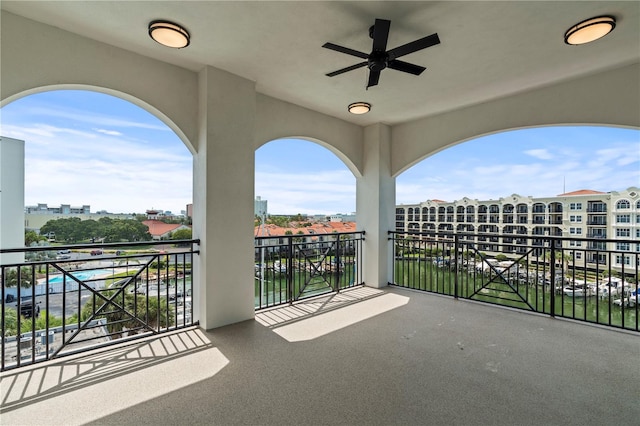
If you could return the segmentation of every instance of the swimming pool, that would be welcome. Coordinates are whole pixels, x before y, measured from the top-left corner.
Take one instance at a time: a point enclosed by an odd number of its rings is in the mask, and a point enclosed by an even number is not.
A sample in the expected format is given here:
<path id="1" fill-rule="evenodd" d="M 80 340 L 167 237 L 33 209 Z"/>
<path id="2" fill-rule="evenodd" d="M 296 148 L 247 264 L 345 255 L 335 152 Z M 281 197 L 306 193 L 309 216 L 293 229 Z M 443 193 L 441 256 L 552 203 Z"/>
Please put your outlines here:
<path id="1" fill-rule="evenodd" d="M 111 270 L 101 269 L 95 270 L 87 270 L 83 271 L 71 272 L 70 274 L 82 281 L 85 281 L 100 275 L 111 274 L 112 272 Z M 59 275 L 54 275 L 49 277 L 48 284 L 55 284 L 63 282 L 63 275 L 61 274 Z M 70 278 L 67 278 L 67 282 L 74 281 Z"/>

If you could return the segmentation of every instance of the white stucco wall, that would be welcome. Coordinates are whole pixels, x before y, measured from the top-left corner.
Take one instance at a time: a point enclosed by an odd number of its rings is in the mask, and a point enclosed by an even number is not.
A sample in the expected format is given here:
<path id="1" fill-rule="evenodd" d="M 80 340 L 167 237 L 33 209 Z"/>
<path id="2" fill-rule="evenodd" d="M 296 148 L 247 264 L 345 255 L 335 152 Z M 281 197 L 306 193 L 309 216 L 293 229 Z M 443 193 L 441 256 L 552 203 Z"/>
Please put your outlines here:
<path id="1" fill-rule="evenodd" d="M 285 138 L 300 138 L 315 142 L 329 149 L 343 161 L 356 177 L 362 176 L 363 160 L 362 156 L 363 142 L 363 128 L 336 118 L 324 115 L 302 107 L 261 94 L 257 94 L 257 110 L 255 138 L 255 149 L 270 141 Z"/>
<path id="2" fill-rule="evenodd" d="M 123 98 L 151 112 L 164 122 L 180 137 L 190 150 L 194 151 L 192 144 L 197 138 L 198 75 L 194 72 L 135 54 L 131 52 L 75 35 L 68 32 L 2 11 L 0 25 L 0 33 L 2 44 L 0 51 L 1 101 L 0 106 L 18 98 L 38 91 L 61 89 L 83 89 L 99 91 Z"/>
<path id="3" fill-rule="evenodd" d="M 531 127 L 557 125 L 605 125 L 640 128 L 640 63 L 535 90 L 435 116 L 425 118 L 396 126 L 392 130 L 392 175 L 396 176 L 419 161 L 452 145 L 482 136 L 503 131 Z"/>

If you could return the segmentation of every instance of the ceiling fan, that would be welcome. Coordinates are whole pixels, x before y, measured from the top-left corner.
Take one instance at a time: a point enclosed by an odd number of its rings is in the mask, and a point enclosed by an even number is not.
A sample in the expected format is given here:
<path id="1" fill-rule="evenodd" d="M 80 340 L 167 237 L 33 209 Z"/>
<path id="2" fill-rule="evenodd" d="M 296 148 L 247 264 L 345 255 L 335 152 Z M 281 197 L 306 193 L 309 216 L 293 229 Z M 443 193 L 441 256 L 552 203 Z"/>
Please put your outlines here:
<path id="1" fill-rule="evenodd" d="M 422 38 L 387 51 L 386 47 L 389 33 L 390 21 L 382 19 L 376 19 L 374 25 L 369 28 L 369 35 L 373 40 L 373 46 L 370 54 L 365 53 L 331 43 L 325 43 L 322 47 L 361 58 L 366 60 L 357 64 L 326 74 L 329 78 L 350 71 L 366 66 L 369 68 L 369 76 L 366 88 L 378 85 L 381 71 L 388 68 L 419 76 L 426 68 L 421 66 L 398 60 L 399 57 L 436 45 L 440 43 L 437 33 Z"/>

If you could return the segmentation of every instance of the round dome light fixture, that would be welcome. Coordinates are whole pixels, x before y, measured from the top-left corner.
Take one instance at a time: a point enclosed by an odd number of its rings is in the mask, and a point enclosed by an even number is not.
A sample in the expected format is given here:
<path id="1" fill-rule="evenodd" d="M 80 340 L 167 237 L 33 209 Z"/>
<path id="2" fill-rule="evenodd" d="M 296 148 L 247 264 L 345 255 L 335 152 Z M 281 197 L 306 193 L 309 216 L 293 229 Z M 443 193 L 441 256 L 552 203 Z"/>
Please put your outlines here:
<path id="1" fill-rule="evenodd" d="M 359 115 L 364 114 L 369 112 L 371 108 L 371 104 L 364 102 L 357 102 L 350 104 L 348 107 L 348 111 L 353 114 Z"/>
<path id="2" fill-rule="evenodd" d="M 585 44 L 601 38 L 608 34 L 615 28 L 616 24 L 615 18 L 611 16 L 600 16 L 585 20 L 572 27 L 565 33 L 564 40 L 566 44 L 575 45 Z"/>
<path id="3" fill-rule="evenodd" d="M 186 47 L 190 44 L 190 36 L 187 30 L 176 24 L 168 21 L 160 20 L 150 22 L 148 29 L 149 36 L 155 41 L 165 46 L 178 49 Z"/>

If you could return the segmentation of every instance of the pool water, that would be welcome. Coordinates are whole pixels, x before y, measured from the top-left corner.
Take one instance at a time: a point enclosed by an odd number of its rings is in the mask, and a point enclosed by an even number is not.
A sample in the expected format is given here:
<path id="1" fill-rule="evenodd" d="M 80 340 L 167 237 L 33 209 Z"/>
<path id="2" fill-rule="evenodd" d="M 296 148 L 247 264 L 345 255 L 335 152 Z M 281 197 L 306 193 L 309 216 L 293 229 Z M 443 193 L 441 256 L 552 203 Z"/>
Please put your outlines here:
<path id="1" fill-rule="evenodd" d="M 112 270 L 100 269 L 96 270 L 90 270 L 74 272 L 69 273 L 80 280 L 84 281 L 92 278 L 98 275 L 110 274 Z M 63 282 L 63 275 L 58 275 L 50 276 L 48 282 L 50 284 L 55 284 Z M 67 282 L 71 279 L 67 278 Z"/>

